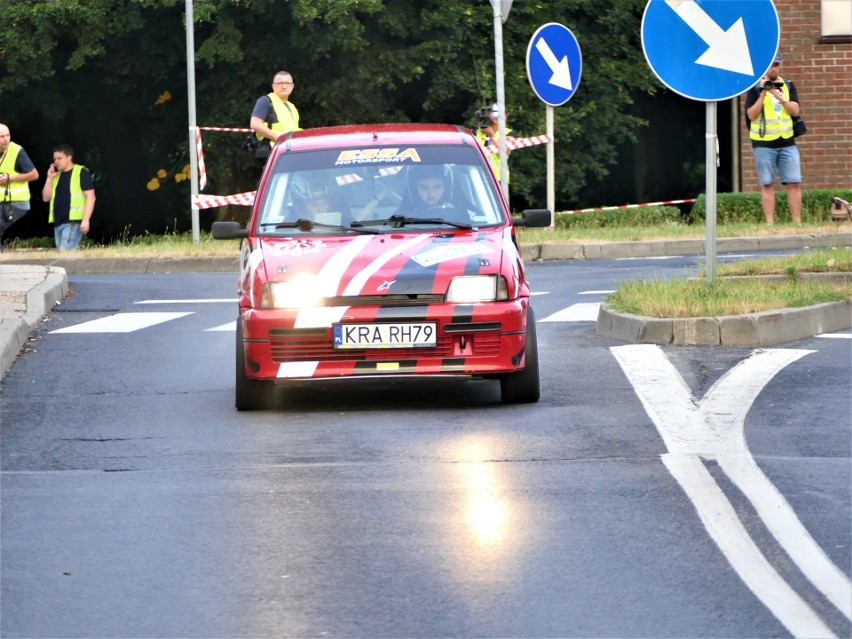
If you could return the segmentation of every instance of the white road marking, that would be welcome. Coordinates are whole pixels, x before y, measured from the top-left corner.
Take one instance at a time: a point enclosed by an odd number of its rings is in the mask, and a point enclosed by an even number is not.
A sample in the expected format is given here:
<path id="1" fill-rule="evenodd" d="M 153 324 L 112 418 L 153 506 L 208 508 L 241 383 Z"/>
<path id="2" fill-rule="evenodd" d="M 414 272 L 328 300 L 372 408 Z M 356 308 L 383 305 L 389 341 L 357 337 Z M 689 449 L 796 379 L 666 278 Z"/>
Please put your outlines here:
<path id="1" fill-rule="evenodd" d="M 819 334 L 815 337 L 824 338 L 848 339 L 852 339 L 852 333 L 832 333 L 828 334 Z"/>
<path id="2" fill-rule="evenodd" d="M 613 289 L 611 290 L 597 290 L 583 291 L 578 294 L 580 295 L 603 295 L 613 293 L 616 291 Z"/>
<path id="3" fill-rule="evenodd" d="M 205 328 L 205 332 L 215 332 L 219 331 L 236 332 L 236 320 L 228 323 L 206 329 Z"/>
<path id="4" fill-rule="evenodd" d="M 568 322 L 591 321 L 597 321 L 600 303 L 578 303 L 550 315 L 538 321 L 541 322 Z"/>
<path id="5" fill-rule="evenodd" d="M 126 333 L 135 331 L 193 314 L 192 312 L 155 313 L 121 313 L 52 331 L 50 333 Z"/>
<path id="6" fill-rule="evenodd" d="M 767 383 L 784 367 L 813 351 L 772 349 L 755 352 L 719 379 L 700 401 L 696 400 L 682 378 L 660 348 L 654 345 L 630 345 L 610 348 L 670 451 L 663 458 L 663 462 L 692 501 L 706 529 L 742 580 L 795 637 L 834 637 L 833 633 L 774 569 L 750 537 L 725 496 L 703 464 L 702 459 L 713 459 L 750 501 L 768 529 L 803 573 L 843 614 L 852 619 L 852 585 L 846 575 L 835 566 L 806 530 L 784 498 L 757 466 L 745 444 L 744 420 L 754 400 Z"/>
<path id="7" fill-rule="evenodd" d="M 136 301 L 135 304 L 147 305 L 154 304 L 194 304 L 217 303 L 237 303 L 239 298 L 212 298 L 210 299 L 178 299 L 156 300 L 148 300 Z"/>
<path id="8" fill-rule="evenodd" d="M 530 294 L 530 296 L 535 296 L 551 294 L 548 292 L 541 291 L 535 292 L 536 291 L 531 291 Z"/>

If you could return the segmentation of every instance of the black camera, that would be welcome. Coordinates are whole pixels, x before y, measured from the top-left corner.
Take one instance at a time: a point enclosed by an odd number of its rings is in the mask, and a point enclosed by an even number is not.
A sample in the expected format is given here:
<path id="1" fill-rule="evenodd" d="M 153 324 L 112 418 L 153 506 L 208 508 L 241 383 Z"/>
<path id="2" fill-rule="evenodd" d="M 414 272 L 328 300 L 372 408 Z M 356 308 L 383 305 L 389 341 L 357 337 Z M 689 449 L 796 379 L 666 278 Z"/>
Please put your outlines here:
<path id="1" fill-rule="evenodd" d="M 783 87 L 783 82 L 771 81 L 766 81 L 763 86 L 763 90 L 770 91 L 774 88 L 779 88 Z"/>

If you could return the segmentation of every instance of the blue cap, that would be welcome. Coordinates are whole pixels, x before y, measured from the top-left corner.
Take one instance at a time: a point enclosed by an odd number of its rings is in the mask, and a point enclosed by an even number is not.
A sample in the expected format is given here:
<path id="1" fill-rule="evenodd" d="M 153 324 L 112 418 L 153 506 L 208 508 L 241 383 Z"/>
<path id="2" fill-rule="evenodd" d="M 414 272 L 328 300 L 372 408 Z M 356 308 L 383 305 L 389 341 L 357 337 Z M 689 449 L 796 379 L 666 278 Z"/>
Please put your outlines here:
<path id="1" fill-rule="evenodd" d="M 779 65 L 783 62 L 783 58 L 781 54 L 779 53 L 775 55 L 775 56 L 772 63 L 774 65 Z"/>

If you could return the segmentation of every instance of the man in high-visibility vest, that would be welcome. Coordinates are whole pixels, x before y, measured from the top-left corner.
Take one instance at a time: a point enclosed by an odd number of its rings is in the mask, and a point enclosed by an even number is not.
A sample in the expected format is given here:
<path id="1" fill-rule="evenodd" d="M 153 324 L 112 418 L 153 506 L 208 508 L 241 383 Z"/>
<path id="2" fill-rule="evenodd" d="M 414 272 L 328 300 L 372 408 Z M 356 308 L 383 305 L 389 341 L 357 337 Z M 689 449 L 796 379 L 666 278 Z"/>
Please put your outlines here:
<path id="1" fill-rule="evenodd" d="M 10 130 L 7 125 L 0 123 L 0 251 L 4 250 L 2 238 L 8 228 L 27 213 L 30 209 L 30 201 L 31 197 L 28 183 L 38 179 L 38 172 L 25 150 L 18 144 L 11 141 Z"/>
<path id="2" fill-rule="evenodd" d="M 49 221 L 54 225 L 55 245 L 61 251 L 77 249 L 84 234 L 88 234 L 96 197 L 92 177 L 87 167 L 74 163 L 74 150 L 68 145 L 58 145 L 53 152 L 53 161 L 48 168 L 47 177 L 42 192 L 43 201 L 50 203 Z"/>
<path id="3" fill-rule="evenodd" d="M 279 71 L 274 76 L 272 82 L 272 92 L 260 97 L 256 102 L 250 118 L 250 128 L 254 131 L 259 144 L 255 158 L 264 162 L 273 146 L 280 136 L 289 132 L 302 130 L 299 126 L 299 113 L 296 106 L 288 100 L 294 88 L 293 75 L 286 71 Z"/>
<path id="4" fill-rule="evenodd" d="M 476 130 L 475 135 L 480 145 L 484 147 L 488 155 L 497 180 L 501 181 L 501 167 L 499 151 L 499 107 L 497 103 L 493 103 L 490 108 L 486 107 L 480 110 L 478 114 L 483 122 Z M 514 133 L 507 125 L 506 134 L 507 138 L 513 137 Z M 509 171 L 507 166 L 507 183 L 509 183 Z M 507 163 L 508 161 L 508 150 L 507 152 Z"/>
<path id="5" fill-rule="evenodd" d="M 758 177 L 761 187 L 761 202 L 767 224 L 774 225 L 775 205 L 775 193 L 774 186 L 776 172 L 780 174 L 781 182 L 787 185 L 788 206 L 793 223 L 801 224 L 802 195 L 801 190 L 801 165 L 799 152 L 794 139 L 793 119 L 800 114 L 799 98 L 795 85 L 779 76 L 782 60 L 780 55 L 775 58 L 766 74 L 756 86 L 749 90 L 746 97 L 745 106 Z"/>

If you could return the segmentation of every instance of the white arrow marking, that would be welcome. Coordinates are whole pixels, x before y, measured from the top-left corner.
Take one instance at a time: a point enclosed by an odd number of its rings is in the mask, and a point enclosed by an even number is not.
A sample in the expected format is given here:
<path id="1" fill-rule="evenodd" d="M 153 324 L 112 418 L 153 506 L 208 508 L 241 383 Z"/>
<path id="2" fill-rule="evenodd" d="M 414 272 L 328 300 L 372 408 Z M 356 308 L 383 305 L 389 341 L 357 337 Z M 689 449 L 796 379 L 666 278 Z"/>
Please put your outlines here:
<path id="1" fill-rule="evenodd" d="M 835 636 L 771 565 L 751 538 L 728 500 L 704 465 L 702 459 L 715 459 L 723 471 L 752 504 L 768 529 L 807 578 L 848 618 L 852 619 L 852 585 L 846 575 L 835 566 L 801 523 L 788 503 L 755 463 L 745 443 L 744 422 L 753 401 L 768 382 L 784 367 L 813 351 L 780 349 L 758 350 L 719 379 L 700 401 L 696 401 L 687 385 L 659 347 L 648 345 L 629 345 L 611 349 L 666 444 L 668 451 L 661 459 L 690 498 L 708 532 L 740 577 L 795 637 Z"/>
<path id="2" fill-rule="evenodd" d="M 667 5 L 710 47 L 695 62 L 702 65 L 746 75 L 753 75 L 754 72 L 742 18 L 739 18 L 726 32 L 693 0 L 665 0 Z"/>
<path id="3" fill-rule="evenodd" d="M 540 37 L 536 43 L 536 48 L 542 56 L 552 73 L 549 83 L 570 91 L 573 90 L 573 84 L 571 79 L 567 56 L 563 56 L 559 61 L 544 39 Z"/>

